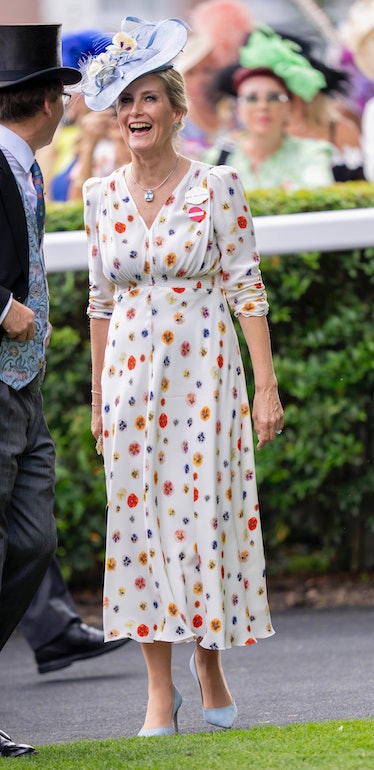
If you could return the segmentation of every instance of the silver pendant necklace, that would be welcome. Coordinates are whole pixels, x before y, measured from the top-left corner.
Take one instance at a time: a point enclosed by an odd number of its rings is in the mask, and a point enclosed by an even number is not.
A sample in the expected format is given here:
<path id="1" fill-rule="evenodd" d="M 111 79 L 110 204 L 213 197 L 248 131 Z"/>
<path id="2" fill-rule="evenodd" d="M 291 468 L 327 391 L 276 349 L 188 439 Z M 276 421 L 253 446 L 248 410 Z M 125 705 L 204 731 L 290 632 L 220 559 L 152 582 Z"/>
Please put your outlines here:
<path id="1" fill-rule="evenodd" d="M 152 188 L 143 187 L 135 178 L 132 171 L 132 163 L 129 169 L 131 177 L 135 184 L 141 188 L 144 192 L 144 200 L 147 202 L 152 202 L 154 198 L 154 192 L 164 185 L 171 177 L 175 171 L 177 167 L 179 159 L 179 156 L 177 156 L 176 164 L 171 170 L 163 181 L 162 181 L 156 186 Z"/>

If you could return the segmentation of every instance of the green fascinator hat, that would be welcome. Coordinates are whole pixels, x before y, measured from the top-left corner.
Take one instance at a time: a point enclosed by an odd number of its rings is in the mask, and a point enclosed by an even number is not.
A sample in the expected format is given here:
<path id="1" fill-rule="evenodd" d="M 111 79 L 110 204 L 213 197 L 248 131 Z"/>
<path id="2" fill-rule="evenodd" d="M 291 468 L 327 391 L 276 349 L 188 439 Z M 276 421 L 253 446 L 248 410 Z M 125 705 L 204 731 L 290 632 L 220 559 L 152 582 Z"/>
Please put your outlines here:
<path id="1" fill-rule="evenodd" d="M 282 38 L 269 28 L 264 26 L 253 31 L 250 35 L 246 45 L 240 48 L 239 55 L 240 67 L 251 70 L 261 68 L 267 68 L 284 81 L 289 91 L 298 95 L 305 101 L 311 101 L 317 93 L 327 85 L 324 75 L 319 70 L 315 69 L 305 57 L 299 53 L 301 49 L 295 42 Z"/>

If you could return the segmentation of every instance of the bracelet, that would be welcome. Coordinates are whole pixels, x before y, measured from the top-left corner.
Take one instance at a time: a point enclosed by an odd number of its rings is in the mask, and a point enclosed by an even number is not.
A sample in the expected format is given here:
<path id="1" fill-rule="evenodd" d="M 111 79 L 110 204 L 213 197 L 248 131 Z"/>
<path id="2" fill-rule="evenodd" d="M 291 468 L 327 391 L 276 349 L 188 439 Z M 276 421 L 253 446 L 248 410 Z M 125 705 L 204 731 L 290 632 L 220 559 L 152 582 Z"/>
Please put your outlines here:
<path id="1" fill-rule="evenodd" d="M 91 394 L 96 394 L 94 395 L 99 394 L 101 395 L 101 391 L 93 390 L 91 390 Z"/>
<path id="2" fill-rule="evenodd" d="M 102 405 L 100 402 L 99 404 L 95 403 L 92 402 L 91 405 L 91 407 L 100 407 L 101 409 Z"/>
<path id="3" fill-rule="evenodd" d="M 98 455 L 102 455 L 103 453 L 103 438 L 102 434 L 100 434 L 97 439 L 96 444 L 96 451 Z"/>

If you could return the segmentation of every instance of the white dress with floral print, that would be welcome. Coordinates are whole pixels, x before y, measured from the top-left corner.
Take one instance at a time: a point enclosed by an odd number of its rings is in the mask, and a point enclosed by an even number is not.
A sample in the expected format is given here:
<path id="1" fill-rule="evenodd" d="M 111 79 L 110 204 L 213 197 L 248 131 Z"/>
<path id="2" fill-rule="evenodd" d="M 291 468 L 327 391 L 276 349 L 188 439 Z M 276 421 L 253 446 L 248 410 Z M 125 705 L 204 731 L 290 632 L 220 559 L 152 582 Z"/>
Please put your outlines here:
<path id="1" fill-rule="evenodd" d="M 251 216 L 241 184 L 233 167 L 213 167 L 195 160 L 148 230 L 127 188 L 121 169 L 104 179 L 89 179 L 84 188 L 85 220 L 89 246 L 90 284 L 89 316 L 93 318 L 111 318 L 102 377 L 104 455 L 108 509 L 104 596 L 104 627 L 106 640 L 127 636 L 140 642 L 200 640 L 205 648 L 225 649 L 235 645 L 248 645 L 273 633 L 267 600 L 264 556 L 255 475 L 251 420 L 244 371 L 231 314 L 265 315 L 268 307 L 256 249 Z"/>

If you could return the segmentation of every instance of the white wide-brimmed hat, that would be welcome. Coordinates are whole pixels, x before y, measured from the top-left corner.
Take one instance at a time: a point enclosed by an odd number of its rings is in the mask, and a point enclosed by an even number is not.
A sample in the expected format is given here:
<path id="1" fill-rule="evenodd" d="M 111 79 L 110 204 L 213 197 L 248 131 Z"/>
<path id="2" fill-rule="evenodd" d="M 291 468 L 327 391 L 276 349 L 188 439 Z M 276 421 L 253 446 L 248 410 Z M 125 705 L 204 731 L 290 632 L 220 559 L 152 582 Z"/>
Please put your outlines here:
<path id="1" fill-rule="evenodd" d="M 104 52 L 96 56 L 90 56 L 81 63 L 82 80 L 81 89 L 88 107 L 95 111 L 102 111 L 113 105 L 118 96 L 132 82 L 143 75 L 166 69 L 172 66 L 175 58 L 180 54 L 186 44 L 189 26 L 181 20 L 172 18 L 156 22 L 152 22 L 129 16 L 122 21 L 121 31 L 115 34 L 111 43 Z"/>
<path id="2" fill-rule="evenodd" d="M 374 81 L 374 0 L 356 0 L 350 8 L 347 19 L 343 27 L 342 35 L 346 45 L 352 53 L 357 66 L 365 76 Z"/>
<path id="3" fill-rule="evenodd" d="M 214 45 L 213 42 L 208 35 L 204 35 L 193 33 L 188 38 L 185 48 L 175 60 L 175 68 L 179 70 L 182 74 L 188 72 L 207 57 L 214 49 Z"/>

